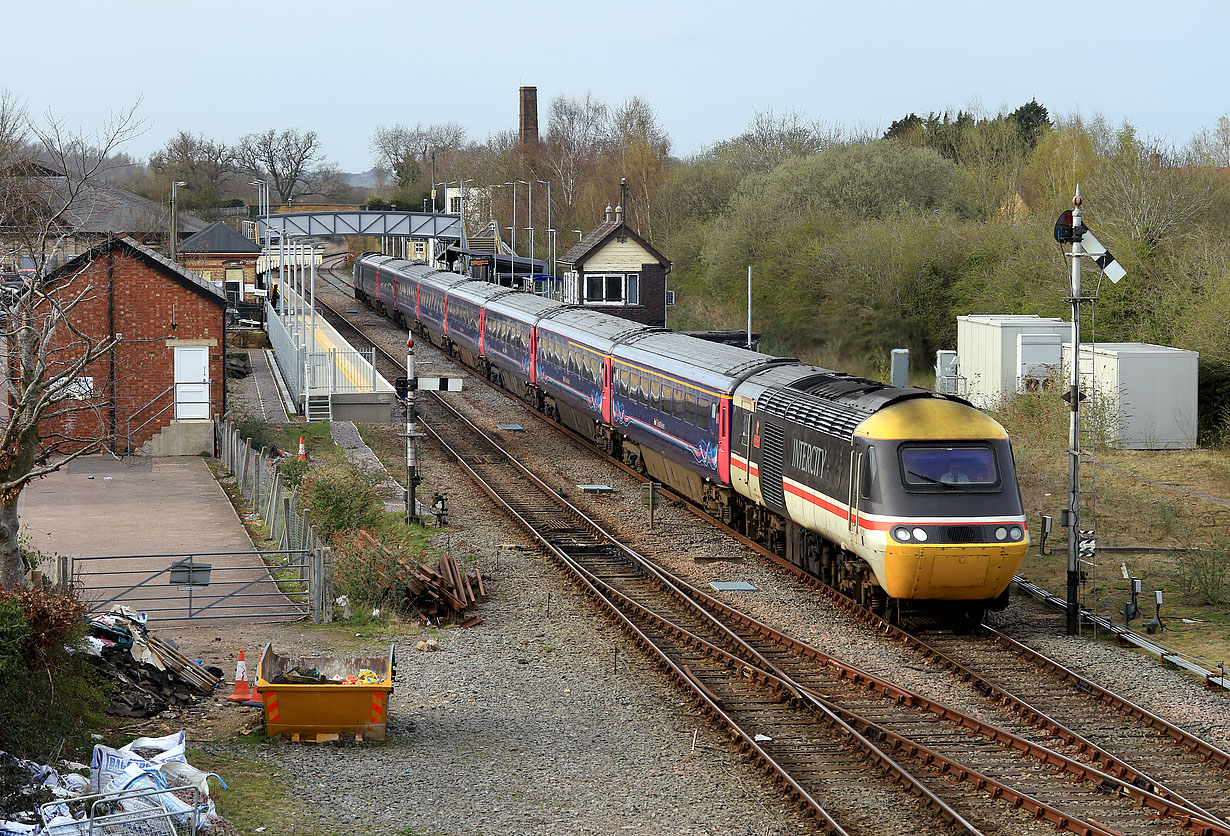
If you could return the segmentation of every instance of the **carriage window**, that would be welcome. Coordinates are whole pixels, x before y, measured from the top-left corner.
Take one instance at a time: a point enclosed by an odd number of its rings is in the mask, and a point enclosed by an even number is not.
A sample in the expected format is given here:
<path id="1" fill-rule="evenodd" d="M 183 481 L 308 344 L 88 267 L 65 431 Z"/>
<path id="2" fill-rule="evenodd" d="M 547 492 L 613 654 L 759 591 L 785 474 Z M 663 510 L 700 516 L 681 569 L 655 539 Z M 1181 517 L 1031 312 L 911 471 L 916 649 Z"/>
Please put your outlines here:
<path id="1" fill-rule="evenodd" d="M 696 425 L 697 421 L 697 401 L 696 397 L 693 393 L 689 392 L 685 394 L 685 412 L 684 419 L 688 424 Z"/>
<path id="2" fill-rule="evenodd" d="M 675 420 L 683 420 L 684 416 L 684 404 L 685 404 L 683 392 L 675 388 L 673 402 L 673 412 Z"/>
<path id="3" fill-rule="evenodd" d="M 707 398 L 703 397 L 699 399 L 697 426 L 704 431 L 708 431 L 710 424 L 712 402 Z"/>
<path id="4" fill-rule="evenodd" d="M 673 391 L 672 387 L 663 385 L 661 395 L 661 411 L 669 417 L 673 409 L 672 400 Z"/>
<path id="5" fill-rule="evenodd" d="M 739 434 L 738 445 L 746 451 L 749 443 L 751 414 L 747 412 L 741 412 L 740 419 L 740 430 Z"/>
<path id="6" fill-rule="evenodd" d="M 619 373 L 619 391 L 622 396 L 627 397 L 629 390 L 629 373 L 625 370 L 621 370 Z"/>
<path id="7" fill-rule="evenodd" d="M 660 410 L 660 406 L 661 386 L 659 381 L 653 380 L 650 385 L 650 406 L 655 410 Z"/>

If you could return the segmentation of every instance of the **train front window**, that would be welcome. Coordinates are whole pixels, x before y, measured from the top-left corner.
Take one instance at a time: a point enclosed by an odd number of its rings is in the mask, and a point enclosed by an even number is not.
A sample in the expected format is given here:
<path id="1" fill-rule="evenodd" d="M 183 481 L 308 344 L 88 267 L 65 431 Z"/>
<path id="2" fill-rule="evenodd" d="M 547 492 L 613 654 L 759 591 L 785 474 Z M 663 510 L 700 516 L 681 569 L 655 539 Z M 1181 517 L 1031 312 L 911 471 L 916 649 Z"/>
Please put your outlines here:
<path id="1" fill-rule="evenodd" d="M 986 446 L 964 446 L 954 447 L 932 446 L 901 446 L 900 451 L 903 478 L 907 487 L 914 489 L 950 491 L 973 490 L 984 490 L 995 487 L 1000 483 L 993 450 Z"/>

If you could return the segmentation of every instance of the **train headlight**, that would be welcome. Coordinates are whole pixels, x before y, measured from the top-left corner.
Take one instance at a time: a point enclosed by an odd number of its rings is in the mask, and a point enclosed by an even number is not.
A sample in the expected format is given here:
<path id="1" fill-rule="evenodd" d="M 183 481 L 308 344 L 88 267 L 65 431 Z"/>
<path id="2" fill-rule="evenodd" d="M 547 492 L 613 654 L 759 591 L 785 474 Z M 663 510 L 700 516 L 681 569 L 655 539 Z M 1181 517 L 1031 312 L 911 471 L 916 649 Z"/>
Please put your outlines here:
<path id="1" fill-rule="evenodd" d="M 1021 540 L 1023 536 L 1023 529 L 1018 526 L 1012 526 L 1008 533 L 1012 541 L 1016 541 Z"/>
<path id="2" fill-rule="evenodd" d="M 1007 539 L 1009 533 L 1007 528 L 1001 526 L 996 529 L 994 533 L 996 540 L 1003 541 Z"/>
<path id="3" fill-rule="evenodd" d="M 907 542 L 911 539 L 911 535 L 909 529 L 902 527 L 896 527 L 892 532 L 894 539 L 903 542 Z"/>
<path id="4" fill-rule="evenodd" d="M 915 528 L 912 530 L 912 534 L 915 539 L 919 541 L 926 541 L 928 538 L 927 532 L 921 528 Z"/>

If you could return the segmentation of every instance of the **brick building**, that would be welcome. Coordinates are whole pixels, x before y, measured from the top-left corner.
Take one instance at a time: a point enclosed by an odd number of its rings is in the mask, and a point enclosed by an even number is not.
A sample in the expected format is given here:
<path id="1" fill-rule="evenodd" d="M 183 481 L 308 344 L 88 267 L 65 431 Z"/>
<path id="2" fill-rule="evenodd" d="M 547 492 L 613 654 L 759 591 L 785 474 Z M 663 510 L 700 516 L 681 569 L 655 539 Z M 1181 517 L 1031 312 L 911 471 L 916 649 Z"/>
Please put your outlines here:
<path id="1" fill-rule="evenodd" d="M 191 455 L 213 451 L 212 418 L 225 412 L 225 297 L 220 289 L 130 238 L 115 238 L 96 245 L 48 276 L 47 283 L 58 286 L 49 292 L 68 298 L 82 297 L 67 319 L 94 343 L 114 335 L 117 345 L 62 390 L 78 401 L 82 408 L 64 412 L 41 427 L 44 438 L 60 433 L 70 438 L 101 438 L 116 453 L 145 452 L 157 455 Z M 81 356 L 80 339 L 62 325 L 51 340 L 53 369 L 57 350 L 67 360 Z"/>
<path id="2" fill-rule="evenodd" d="M 228 303 L 256 301 L 257 277 L 257 260 L 262 251 L 261 246 L 237 232 L 222 221 L 217 221 L 184 240 L 178 249 L 178 260 L 185 267 L 225 292 Z"/>
<path id="3" fill-rule="evenodd" d="M 564 282 L 563 301 L 600 308 L 604 312 L 653 326 L 666 326 L 666 278 L 672 264 L 624 221 L 622 208 L 612 209 L 608 204 L 605 221 L 558 259 Z"/>

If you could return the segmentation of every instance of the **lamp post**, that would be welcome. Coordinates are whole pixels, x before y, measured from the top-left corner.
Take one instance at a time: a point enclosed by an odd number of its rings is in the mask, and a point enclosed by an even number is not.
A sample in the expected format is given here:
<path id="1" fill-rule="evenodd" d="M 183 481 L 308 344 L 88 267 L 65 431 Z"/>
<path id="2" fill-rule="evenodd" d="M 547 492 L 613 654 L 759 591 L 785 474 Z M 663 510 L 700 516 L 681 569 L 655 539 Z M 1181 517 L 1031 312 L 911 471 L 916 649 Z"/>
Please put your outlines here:
<path id="1" fill-rule="evenodd" d="M 555 276 L 555 262 L 554 253 L 551 242 L 552 242 L 551 231 L 552 224 L 551 219 L 551 188 L 549 180 L 543 180 L 539 179 L 537 182 L 546 184 L 547 188 L 547 213 L 548 235 L 548 257 L 551 263 L 551 275 Z"/>
<path id="2" fill-rule="evenodd" d="M 517 203 L 516 196 L 516 186 L 518 181 L 510 181 L 503 184 L 513 186 L 512 215 L 512 220 L 511 235 L 510 246 L 515 258 L 515 241 L 516 219 L 516 207 Z"/>
<path id="3" fill-rule="evenodd" d="M 529 230 L 531 231 L 529 256 L 532 261 L 534 257 L 532 227 L 533 227 L 532 204 L 532 191 L 533 181 L 520 180 L 517 182 L 525 183 L 529 188 L 528 210 L 529 220 L 528 218 Z"/>
<path id="4" fill-rule="evenodd" d="M 178 238 L 176 207 L 178 187 L 187 187 L 188 184 L 184 181 L 173 181 L 171 185 L 171 207 L 170 218 L 171 226 L 169 247 L 170 255 L 170 259 L 173 263 L 177 261 L 177 236 Z"/>

